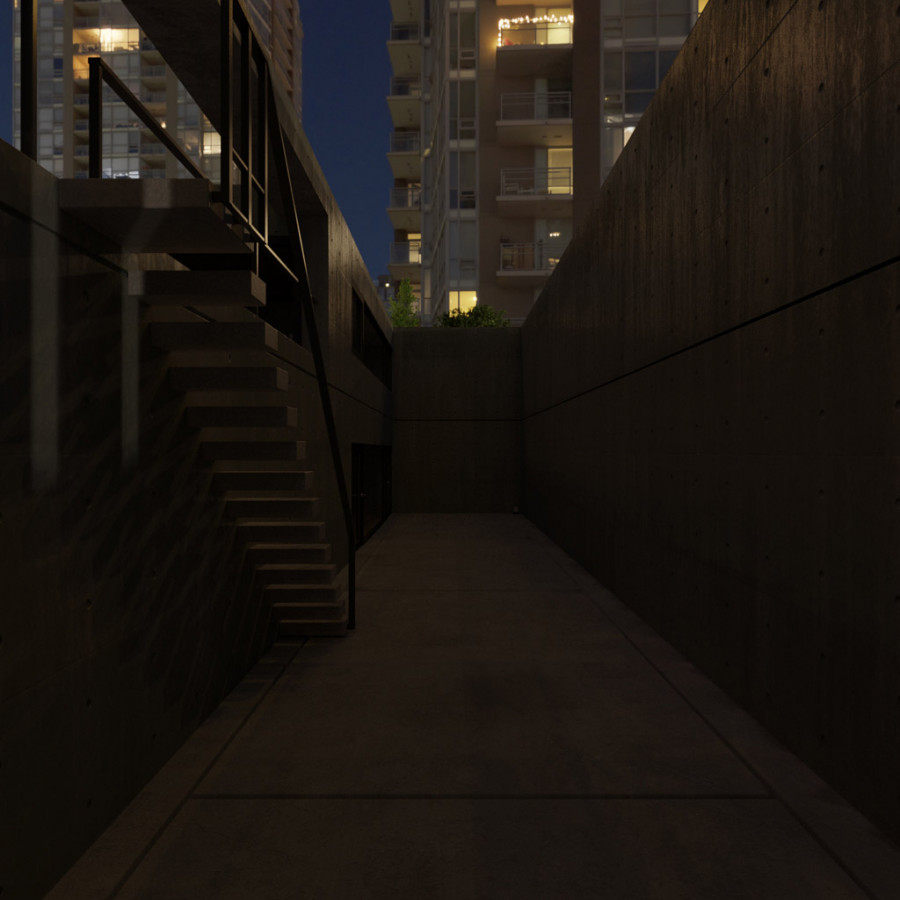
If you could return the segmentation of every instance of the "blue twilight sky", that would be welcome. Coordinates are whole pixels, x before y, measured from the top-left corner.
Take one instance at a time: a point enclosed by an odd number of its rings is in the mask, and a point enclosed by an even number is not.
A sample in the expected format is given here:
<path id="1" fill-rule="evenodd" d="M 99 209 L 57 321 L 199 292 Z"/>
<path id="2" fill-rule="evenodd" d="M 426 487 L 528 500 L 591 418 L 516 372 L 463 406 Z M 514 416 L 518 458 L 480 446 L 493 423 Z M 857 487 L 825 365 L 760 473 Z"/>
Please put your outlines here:
<path id="1" fill-rule="evenodd" d="M 386 155 L 391 127 L 386 101 L 391 71 L 385 42 L 389 35 L 391 17 L 389 0 L 298 0 L 304 29 L 303 56 L 303 123 L 314 150 L 372 276 L 385 272 L 393 232 L 385 211 L 392 182 Z M 0 138 L 10 142 L 12 126 L 11 103 L 12 66 L 11 55 L 12 0 L 0 0 Z"/>

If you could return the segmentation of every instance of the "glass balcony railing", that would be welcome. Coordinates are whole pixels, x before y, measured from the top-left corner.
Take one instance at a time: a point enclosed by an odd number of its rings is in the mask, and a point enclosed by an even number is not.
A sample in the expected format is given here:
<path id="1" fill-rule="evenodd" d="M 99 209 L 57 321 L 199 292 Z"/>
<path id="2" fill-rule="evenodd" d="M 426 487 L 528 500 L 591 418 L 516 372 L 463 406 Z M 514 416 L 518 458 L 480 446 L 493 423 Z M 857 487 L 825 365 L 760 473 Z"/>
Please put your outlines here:
<path id="1" fill-rule="evenodd" d="M 501 196 L 560 195 L 569 195 L 573 194 L 572 169 L 568 167 L 548 167 L 546 168 L 505 168 L 501 170 Z"/>
<path id="2" fill-rule="evenodd" d="M 405 76 L 393 76 L 390 81 L 390 97 L 421 97 L 421 81 L 417 78 Z"/>
<path id="3" fill-rule="evenodd" d="M 395 209 L 419 210 L 421 206 L 421 189 L 418 187 L 404 187 L 392 189 L 390 200 L 390 208 Z"/>
<path id="4" fill-rule="evenodd" d="M 572 43 L 574 16 L 570 14 L 565 16 L 550 16 L 532 20 L 525 17 L 524 21 L 501 19 L 498 30 L 498 47 L 523 46 L 565 45 Z"/>
<path id="5" fill-rule="evenodd" d="M 419 152 L 420 148 L 420 136 L 419 132 L 399 132 L 391 133 L 390 152 L 397 153 Z"/>
<path id="6" fill-rule="evenodd" d="M 390 40 L 395 41 L 418 41 L 420 36 L 420 28 L 419 23 L 392 23 Z"/>
<path id="7" fill-rule="evenodd" d="M 500 269 L 507 273 L 544 271 L 548 272 L 555 268 L 565 248 L 565 244 L 558 241 L 538 241 L 525 243 L 504 243 L 500 245 Z"/>
<path id="8" fill-rule="evenodd" d="M 391 247 L 390 263 L 398 265 L 417 265 L 421 264 L 421 240 L 401 242 L 393 243 Z"/>
<path id="9" fill-rule="evenodd" d="M 538 93 L 505 93 L 501 95 L 500 117 L 501 121 L 512 120 L 534 120 L 567 119 L 572 117 L 571 106 L 572 96 L 571 91 L 558 91 Z"/>

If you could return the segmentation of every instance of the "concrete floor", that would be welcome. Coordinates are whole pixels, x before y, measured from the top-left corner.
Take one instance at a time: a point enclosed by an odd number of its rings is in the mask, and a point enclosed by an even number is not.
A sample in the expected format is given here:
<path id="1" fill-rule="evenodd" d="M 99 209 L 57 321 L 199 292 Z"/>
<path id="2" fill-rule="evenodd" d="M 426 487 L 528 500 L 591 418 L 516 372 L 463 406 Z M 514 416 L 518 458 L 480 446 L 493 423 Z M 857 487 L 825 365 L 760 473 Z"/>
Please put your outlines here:
<path id="1" fill-rule="evenodd" d="M 358 630 L 349 637 L 274 648 L 49 895 L 54 900 L 113 897 L 125 900 L 341 898 L 755 898 L 895 898 L 900 897 L 900 854 L 870 825 L 521 516 L 407 515 L 393 516 L 360 553 Z"/>

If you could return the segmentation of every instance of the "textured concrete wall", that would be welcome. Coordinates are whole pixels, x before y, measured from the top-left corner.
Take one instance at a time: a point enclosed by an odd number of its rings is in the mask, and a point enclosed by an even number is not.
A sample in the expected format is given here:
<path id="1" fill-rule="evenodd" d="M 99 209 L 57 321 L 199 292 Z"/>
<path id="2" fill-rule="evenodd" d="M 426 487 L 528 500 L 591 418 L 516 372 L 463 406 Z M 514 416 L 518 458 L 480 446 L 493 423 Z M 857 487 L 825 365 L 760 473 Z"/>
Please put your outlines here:
<path id="1" fill-rule="evenodd" d="M 427 328 L 394 331 L 394 512 L 509 512 L 521 504 L 522 487 L 521 402 L 521 334 L 519 329 L 455 329 Z"/>
<path id="2" fill-rule="evenodd" d="M 184 423 L 184 396 L 167 386 L 167 354 L 153 347 L 139 310 L 127 300 L 127 271 L 138 259 L 100 253 L 86 229 L 58 212 L 56 179 L 0 141 L 0 548 L 3 586 L 0 592 L 0 889 L 4 898 L 36 898 L 44 893 L 241 678 L 274 636 L 267 611 L 243 561 L 243 551 L 221 497 L 211 488 L 212 468 L 198 459 L 199 433 Z M 315 260 L 320 320 L 347 475 L 351 443 L 390 443 L 390 394 L 353 354 L 350 309 L 353 289 L 368 303 L 390 333 L 357 250 L 338 213 L 321 223 L 329 245 Z M 311 357 L 307 350 L 282 337 L 278 352 L 302 419 L 297 438 L 304 440 L 337 562 L 346 563 L 346 543 Z M 159 256 L 152 267 L 172 267 L 173 260 Z"/>
<path id="3" fill-rule="evenodd" d="M 900 837 L 900 707 L 900 364 L 896 350 L 900 336 L 900 193 L 896 149 L 900 144 L 900 20 L 895 3 L 773 0 L 764 4 L 712 0 L 523 329 L 527 514 L 895 838 Z"/>

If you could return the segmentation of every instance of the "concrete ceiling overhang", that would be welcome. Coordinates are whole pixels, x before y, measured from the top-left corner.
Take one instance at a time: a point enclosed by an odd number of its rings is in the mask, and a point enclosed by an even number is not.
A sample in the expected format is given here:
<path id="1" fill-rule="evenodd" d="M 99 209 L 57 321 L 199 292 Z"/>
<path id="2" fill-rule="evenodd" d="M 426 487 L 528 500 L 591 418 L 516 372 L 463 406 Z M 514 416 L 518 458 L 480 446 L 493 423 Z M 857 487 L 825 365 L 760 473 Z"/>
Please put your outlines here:
<path id="1" fill-rule="evenodd" d="M 222 121 L 219 71 L 221 66 L 220 35 L 220 0 L 123 0 L 124 4 L 200 108 L 217 130 L 221 130 Z M 299 214 L 310 216 L 326 214 L 337 205 L 294 110 L 293 105 L 277 80 L 272 79 L 280 119 L 289 150 L 290 167 L 296 207 Z M 269 189 L 277 193 L 277 181 L 272 177 Z"/>
<path id="2" fill-rule="evenodd" d="M 173 70 L 216 129 L 221 129 L 220 98 L 218 73 L 220 69 L 220 5 L 218 0 L 191 0 L 187 3 L 168 0 L 124 0 L 124 4 Z"/>

